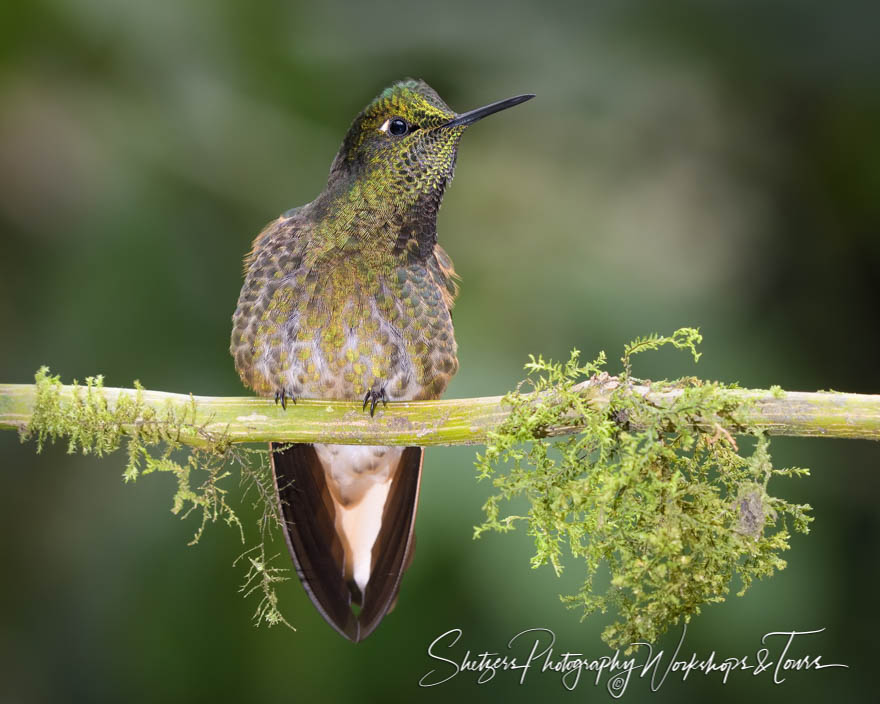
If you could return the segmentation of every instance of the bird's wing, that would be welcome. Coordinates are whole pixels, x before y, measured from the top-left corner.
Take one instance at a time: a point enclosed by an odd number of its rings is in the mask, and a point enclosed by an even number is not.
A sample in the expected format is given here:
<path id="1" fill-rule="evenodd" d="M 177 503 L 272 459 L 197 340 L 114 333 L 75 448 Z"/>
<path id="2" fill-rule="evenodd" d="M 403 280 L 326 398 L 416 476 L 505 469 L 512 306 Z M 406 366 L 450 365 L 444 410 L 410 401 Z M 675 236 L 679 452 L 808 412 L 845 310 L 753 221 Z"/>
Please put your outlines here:
<path id="1" fill-rule="evenodd" d="M 234 315 L 230 351 L 235 359 L 236 368 L 245 384 L 262 395 L 271 395 L 285 389 L 286 385 L 281 377 L 287 366 L 281 356 L 288 348 L 282 343 L 297 336 L 304 289 L 309 285 L 307 265 L 303 262 L 311 229 L 307 222 L 298 216 L 299 210 L 294 210 L 270 223 L 254 241 L 254 248 L 245 259 L 245 279 Z"/>
<path id="2" fill-rule="evenodd" d="M 458 292 L 458 283 L 459 278 L 454 269 L 452 260 L 440 245 L 435 245 L 432 255 L 427 259 L 427 267 L 440 290 L 447 308 L 451 309 Z"/>

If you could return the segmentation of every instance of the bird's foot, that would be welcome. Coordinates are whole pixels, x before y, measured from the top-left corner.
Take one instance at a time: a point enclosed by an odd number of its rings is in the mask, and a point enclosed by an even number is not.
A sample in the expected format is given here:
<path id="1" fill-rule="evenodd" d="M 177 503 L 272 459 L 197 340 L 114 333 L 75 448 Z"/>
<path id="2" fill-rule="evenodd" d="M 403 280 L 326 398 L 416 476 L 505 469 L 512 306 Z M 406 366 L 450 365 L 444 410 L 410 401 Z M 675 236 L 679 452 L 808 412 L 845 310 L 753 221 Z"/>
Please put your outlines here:
<path id="1" fill-rule="evenodd" d="M 387 396 L 384 387 L 383 387 L 378 390 L 370 390 L 365 395 L 363 403 L 363 409 L 366 409 L 368 404 L 370 405 L 370 414 L 373 418 L 376 405 L 380 401 L 382 401 L 383 405 L 387 406 Z"/>
<path id="2" fill-rule="evenodd" d="M 284 410 L 286 410 L 287 401 L 290 400 L 295 406 L 296 402 L 295 397 L 291 394 L 287 394 L 286 390 L 282 389 L 281 391 L 275 393 L 275 398 L 276 406 L 280 402 Z"/>

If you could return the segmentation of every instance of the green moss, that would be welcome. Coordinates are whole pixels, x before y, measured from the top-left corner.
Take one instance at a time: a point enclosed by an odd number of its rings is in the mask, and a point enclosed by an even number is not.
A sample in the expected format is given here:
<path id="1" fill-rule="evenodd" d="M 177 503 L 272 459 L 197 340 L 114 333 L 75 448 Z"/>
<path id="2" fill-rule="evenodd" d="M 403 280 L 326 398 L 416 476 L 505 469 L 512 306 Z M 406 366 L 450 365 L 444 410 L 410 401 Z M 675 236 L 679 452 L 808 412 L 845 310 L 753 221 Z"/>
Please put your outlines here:
<path id="1" fill-rule="evenodd" d="M 621 373 L 614 378 L 604 371 L 605 355 L 583 365 L 576 350 L 565 364 L 531 358 L 524 387 L 539 394 L 528 398 L 519 390 L 504 397 L 513 413 L 491 437 L 476 463 L 479 478 L 491 480 L 496 492 L 485 503 L 485 521 L 475 529 L 475 538 L 488 530 L 506 532 L 523 523 L 536 544 L 532 567 L 550 564 L 558 575 L 571 557 L 583 562 L 585 577 L 579 593 L 561 597 L 566 606 L 582 610 L 583 617 L 615 608 L 617 617 L 602 635 L 614 648 L 638 641 L 653 642 L 671 626 L 700 612 L 704 604 L 725 600 L 735 575 L 740 579 L 742 595 L 756 577 L 769 576 L 786 565 L 779 554 L 789 548 L 790 528 L 807 533 L 809 506 L 792 504 L 768 493 L 770 477 L 806 474 L 802 469 L 774 469 L 770 458 L 768 437 L 742 423 L 742 403 L 723 391 L 733 388 L 689 378 L 647 385 L 654 391 L 674 391 L 667 406 L 650 402 L 635 387 L 646 384 L 632 376 L 632 356 L 668 344 L 691 352 L 696 362 L 699 332 L 685 327 L 669 337 L 651 336 L 626 345 Z M 585 382 L 612 390 L 607 406 L 594 408 L 577 389 Z M 576 422 L 580 432 L 562 439 L 546 439 L 546 428 L 567 422 Z M 504 514 L 504 503 L 518 497 L 526 497 L 530 508 L 525 516 Z M 751 452 L 742 452 L 726 427 L 753 437 Z M 593 584 L 603 564 L 611 574 L 610 586 L 600 593 Z"/>
<path id="2" fill-rule="evenodd" d="M 270 567 L 266 555 L 266 546 L 273 529 L 280 526 L 274 495 L 274 487 L 266 451 L 234 446 L 225 436 L 209 433 L 197 422 L 195 399 L 182 408 L 169 402 L 161 412 L 143 403 L 143 388 L 135 381 L 135 394 L 119 393 L 112 402 L 107 399 L 101 376 L 86 378 L 84 386 L 73 381 L 72 392 L 65 392 L 59 377 L 50 375 L 48 368 L 42 367 L 35 376 L 36 400 L 31 422 L 22 436 L 23 441 L 34 437 L 39 453 L 47 441 L 67 440 L 67 452 L 102 456 L 125 446 L 127 459 L 123 474 L 124 481 L 133 483 L 139 476 L 159 472 L 171 474 L 176 479 L 176 490 L 171 501 L 171 512 L 184 518 L 196 513 L 200 522 L 189 544 L 197 544 L 208 524 L 221 521 L 238 529 L 241 540 L 245 542 L 244 526 L 229 501 L 228 483 L 233 474 L 229 467 L 238 468 L 244 496 L 254 493 L 258 509 L 258 544 L 241 555 L 249 566 L 242 589 L 246 596 L 260 594 L 262 598 L 254 617 L 256 623 L 289 625 L 277 608 L 276 584 L 286 579 L 279 568 Z"/>

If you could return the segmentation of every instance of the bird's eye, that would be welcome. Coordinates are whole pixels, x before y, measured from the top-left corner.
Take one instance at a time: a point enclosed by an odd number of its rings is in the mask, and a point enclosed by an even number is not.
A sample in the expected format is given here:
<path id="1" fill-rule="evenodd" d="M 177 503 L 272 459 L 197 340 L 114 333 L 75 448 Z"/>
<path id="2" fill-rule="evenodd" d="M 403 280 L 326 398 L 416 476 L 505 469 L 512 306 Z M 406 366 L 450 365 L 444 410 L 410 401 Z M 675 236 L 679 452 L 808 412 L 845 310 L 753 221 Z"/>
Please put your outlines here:
<path id="1" fill-rule="evenodd" d="M 388 124 L 388 133 L 394 136 L 403 136 L 410 130 L 409 126 L 405 120 L 396 116 L 390 120 Z"/>
<path id="2" fill-rule="evenodd" d="M 379 131 L 392 136 L 399 137 L 412 133 L 420 128 L 416 125 L 411 124 L 401 117 L 393 117 L 385 120 L 379 128 Z"/>

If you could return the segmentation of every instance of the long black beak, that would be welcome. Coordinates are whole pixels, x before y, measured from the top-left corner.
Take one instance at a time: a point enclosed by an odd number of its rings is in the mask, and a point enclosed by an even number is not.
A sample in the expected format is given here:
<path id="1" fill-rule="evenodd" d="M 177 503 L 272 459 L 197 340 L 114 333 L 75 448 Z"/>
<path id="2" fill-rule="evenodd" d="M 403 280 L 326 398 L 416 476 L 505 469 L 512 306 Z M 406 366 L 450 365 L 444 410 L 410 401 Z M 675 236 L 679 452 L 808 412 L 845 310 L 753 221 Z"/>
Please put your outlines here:
<path id="1" fill-rule="evenodd" d="M 490 104 L 458 115 L 442 127 L 453 127 L 469 125 L 487 116 L 500 111 L 520 104 L 535 97 L 535 94 L 525 94 L 498 101 Z"/>

